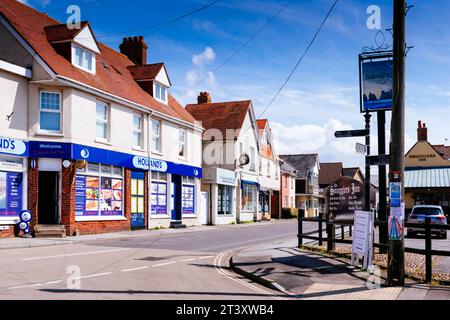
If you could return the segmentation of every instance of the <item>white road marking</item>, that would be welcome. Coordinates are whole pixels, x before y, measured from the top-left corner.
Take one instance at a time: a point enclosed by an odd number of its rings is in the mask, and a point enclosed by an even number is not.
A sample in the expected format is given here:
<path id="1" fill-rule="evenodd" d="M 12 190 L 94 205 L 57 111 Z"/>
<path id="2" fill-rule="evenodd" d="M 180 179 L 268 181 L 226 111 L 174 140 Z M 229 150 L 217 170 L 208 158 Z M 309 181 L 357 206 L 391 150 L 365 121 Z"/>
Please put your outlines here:
<path id="1" fill-rule="evenodd" d="M 195 258 L 191 258 L 189 259 L 181 260 L 181 262 L 185 262 L 194 261 L 197 259 Z"/>
<path id="2" fill-rule="evenodd" d="M 177 262 L 175 261 L 171 261 L 173 262 L 169 262 L 158 264 L 153 265 L 152 267 L 157 267 L 169 265 L 174 264 Z"/>
<path id="3" fill-rule="evenodd" d="M 280 300 L 287 300 L 286 298 L 280 297 L 273 294 L 272 293 L 257 287 L 240 279 L 234 277 L 230 275 L 230 273 L 222 268 L 222 260 L 225 255 L 232 250 L 228 250 L 220 253 L 215 257 L 214 261 L 214 265 L 217 271 L 221 274 L 232 280 L 241 284 L 255 291 L 263 294 L 275 299 Z"/>
<path id="4" fill-rule="evenodd" d="M 47 256 L 28 258 L 24 258 L 20 260 L 22 261 L 30 261 L 47 259 L 63 257 L 79 256 L 84 255 L 97 254 L 115 252 L 131 250 L 128 248 L 123 248 L 121 249 L 115 249 L 109 250 L 95 251 L 78 253 L 66 254 L 59 255 Z"/>
<path id="5" fill-rule="evenodd" d="M 77 279 L 83 279 L 96 277 L 110 275 L 114 273 L 112 272 L 104 272 L 106 273 L 92 274 L 92 275 L 77 277 L 73 279 L 79 280 Z"/>
<path id="6" fill-rule="evenodd" d="M 62 280 L 54 280 L 56 281 L 51 281 L 44 283 L 47 285 L 57 284 L 62 282 Z"/>
<path id="7" fill-rule="evenodd" d="M 140 267 L 128 269 L 120 270 L 123 272 L 128 272 L 141 270 L 148 269 L 148 266 L 143 266 L 145 267 Z"/>
<path id="8" fill-rule="evenodd" d="M 198 260 L 209 259 L 210 258 L 214 258 L 214 256 L 206 256 L 198 258 Z"/>

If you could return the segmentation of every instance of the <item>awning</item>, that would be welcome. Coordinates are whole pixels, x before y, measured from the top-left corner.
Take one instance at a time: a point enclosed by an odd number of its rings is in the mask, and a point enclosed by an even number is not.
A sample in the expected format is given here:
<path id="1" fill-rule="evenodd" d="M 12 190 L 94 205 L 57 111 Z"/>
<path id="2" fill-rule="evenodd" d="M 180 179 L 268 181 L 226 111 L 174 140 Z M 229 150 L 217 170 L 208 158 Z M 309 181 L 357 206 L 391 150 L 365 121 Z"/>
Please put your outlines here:
<path id="1" fill-rule="evenodd" d="M 244 184 L 249 185 L 253 185 L 257 187 L 259 190 L 260 185 L 259 183 L 252 181 L 245 180 L 241 180 L 241 189 L 242 189 Z"/>
<path id="2" fill-rule="evenodd" d="M 405 188 L 450 188 L 450 168 L 428 168 L 424 169 L 413 169 L 405 171 Z"/>

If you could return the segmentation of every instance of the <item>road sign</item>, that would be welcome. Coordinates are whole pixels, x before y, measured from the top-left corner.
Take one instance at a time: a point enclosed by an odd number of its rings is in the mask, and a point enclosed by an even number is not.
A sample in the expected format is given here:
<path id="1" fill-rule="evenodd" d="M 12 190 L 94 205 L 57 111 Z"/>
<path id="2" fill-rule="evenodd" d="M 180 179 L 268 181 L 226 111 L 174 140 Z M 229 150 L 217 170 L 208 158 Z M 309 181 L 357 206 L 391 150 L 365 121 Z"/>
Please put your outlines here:
<path id="1" fill-rule="evenodd" d="M 340 131 L 336 131 L 335 133 L 335 137 L 338 138 L 345 138 L 358 137 L 362 137 L 366 136 L 370 134 L 369 130 L 368 130 L 362 129 L 364 130 L 358 130 Z"/>
<path id="2" fill-rule="evenodd" d="M 371 166 L 378 166 L 389 165 L 390 159 L 390 155 L 377 155 L 375 156 L 371 156 L 366 158 L 366 162 Z"/>
<path id="3" fill-rule="evenodd" d="M 360 143 L 356 143 L 356 152 L 360 154 L 364 154 L 363 155 L 367 154 L 367 149 L 366 145 Z"/>

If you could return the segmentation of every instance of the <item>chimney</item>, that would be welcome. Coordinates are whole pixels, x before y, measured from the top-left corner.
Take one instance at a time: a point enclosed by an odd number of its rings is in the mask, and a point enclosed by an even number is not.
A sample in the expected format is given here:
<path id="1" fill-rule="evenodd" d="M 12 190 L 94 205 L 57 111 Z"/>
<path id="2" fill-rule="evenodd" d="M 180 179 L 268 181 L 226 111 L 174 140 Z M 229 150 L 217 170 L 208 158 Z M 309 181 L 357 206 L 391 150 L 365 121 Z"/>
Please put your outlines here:
<path id="1" fill-rule="evenodd" d="M 418 127 L 417 131 L 418 141 L 428 141 L 428 128 L 427 128 L 425 123 L 422 124 L 422 121 L 419 121 L 418 123 Z"/>
<path id="2" fill-rule="evenodd" d="M 144 36 L 138 36 L 140 37 L 134 36 L 136 37 L 129 37 L 123 38 L 123 41 L 119 48 L 121 53 L 125 55 L 132 61 L 137 65 L 143 65 L 147 64 L 147 51 L 148 47 L 144 40 Z"/>
<path id="3" fill-rule="evenodd" d="M 200 92 L 200 95 L 198 97 L 198 104 L 204 104 L 211 103 L 212 101 L 211 97 L 208 92 Z"/>

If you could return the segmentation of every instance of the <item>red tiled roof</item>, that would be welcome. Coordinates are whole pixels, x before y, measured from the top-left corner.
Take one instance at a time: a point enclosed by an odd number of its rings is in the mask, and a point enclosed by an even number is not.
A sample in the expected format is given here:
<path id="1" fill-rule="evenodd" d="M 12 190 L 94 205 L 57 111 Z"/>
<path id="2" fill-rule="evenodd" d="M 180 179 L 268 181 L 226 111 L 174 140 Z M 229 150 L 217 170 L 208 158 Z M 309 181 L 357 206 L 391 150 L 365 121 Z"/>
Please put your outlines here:
<path id="1" fill-rule="evenodd" d="M 333 183 L 339 179 L 343 174 L 343 164 L 339 162 L 340 163 L 320 163 L 319 178 L 319 185 L 329 185 Z"/>
<path id="2" fill-rule="evenodd" d="M 259 130 L 260 138 L 262 135 L 264 129 L 265 131 L 266 125 L 267 127 L 268 120 L 266 119 L 260 119 L 256 120 L 256 122 Z"/>
<path id="3" fill-rule="evenodd" d="M 442 155 L 444 159 L 450 160 L 450 146 L 440 145 L 433 145 L 433 147 L 436 151 L 437 152 Z"/>
<path id="4" fill-rule="evenodd" d="M 112 49 L 105 45 L 98 43 L 101 53 L 96 55 L 97 65 L 96 74 L 85 72 L 75 67 L 61 55 L 57 54 L 55 50 L 49 42 L 46 35 L 45 27 L 60 25 L 60 22 L 21 3 L 15 0 L 0 0 L 0 12 L 13 27 L 56 74 L 82 83 L 87 85 L 141 105 L 147 108 L 178 119 L 193 123 L 195 120 L 173 97 L 169 95 L 169 106 L 162 104 L 154 99 L 138 85 L 129 71 L 128 67 L 136 65 L 124 55 Z"/>
<path id="5" fill-rule="evenodd" d="M 131 66 L 128 68 L 130 71 L 132 75 L 135 80 L 142 80 L 155 79 L 158 74 L 163 67 L 164 67 L 164 63 L 155 63 L 157 64 L 153 64 L 141 65 Z"/>
<path id="6" fill-rule="evenodd" d="M 47 26 L 44 29 L 46 33 L 48 42 L 60 41 L 71 40 L 75 38 L 88 24 L 88 22 L 84 21 L 82 22 L 81 23 L 81 28 L 79 29 L 68 29 L 66 24 L 62 24 Z"/>
<path id="7" fill-rule="evenodd" d="M 221 131 L 225 139 L 226 137 L 226 130 L 229 129 L 238 130 L 242 128 L 243 123 L 251 105 L 251 100 L 246 101 L 227 102 L 219 103 L 195 104 L 186 105 L 186 109 L 196 120 L 201 122 L 202 125 L 206 130 L 211 129 L 217 129 Z"/>

